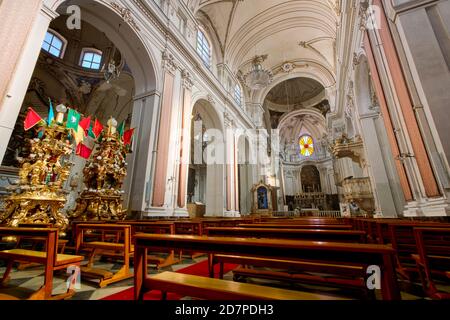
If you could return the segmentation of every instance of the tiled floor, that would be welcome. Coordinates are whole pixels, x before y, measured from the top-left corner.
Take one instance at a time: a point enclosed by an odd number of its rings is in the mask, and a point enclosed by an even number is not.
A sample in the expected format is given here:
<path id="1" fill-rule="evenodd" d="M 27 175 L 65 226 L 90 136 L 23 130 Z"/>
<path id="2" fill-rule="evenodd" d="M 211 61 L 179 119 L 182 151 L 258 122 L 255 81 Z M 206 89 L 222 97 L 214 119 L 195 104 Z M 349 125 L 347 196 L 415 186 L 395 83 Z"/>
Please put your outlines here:
<path id="1" fill-rule="evenodd" d="M 0 289 L 0 292 L 10 294 L 20 298 L 25 298 L 33 291 L 38 289 L 42 285 L 44 280 L 42 267 L 35 267 L 20 271 L 14 270 L 11 274 L 11 279 L 8 284 L 8 287 Z M 82 280 L 81 287 L 72 298 L 74 300 L 98 300 L 133 287 L 133 278 L 131 278 L 100 289 L 94 282 Z M 257 280 L 249 279 L 249 283 L 259 284 L 302 291 L 321 293 L 356 299 L 360 298 L 361 294 L 342 289 L 320 287 L 316 286 L 293 283 L 288 284 L 274 281 Z M 186 258 L 178 264 L 163 268 L 159 271 L 176 271 L 202 261 L 207 257 L 200 257 L 195 259 Z M 405 285 L 402 283 L 402 299 L 407 300 L 425 299 L 420 295 L 420 287 L 416 286 L 412 288 L 405 289 Z M 67 276 L 64 274 L 55 275 L 54 282 L 54 289 L 53 294 L 58 294 L 66 291 L 66 282 Z M 115 271 L 119 269 L 120 265 L 107 262 L 97 261 L 94 267 Z M 227 280 L 232 280 L 232 272 L 228 272 L 224 278 Z M 154 273 L 159 272 L 154 268 L 150 268 L 148 273 Z M 450 292 L 450 286 L 441 289 Z M 4 268 L 0 266 L 0 274 L 3 274 Z"/>

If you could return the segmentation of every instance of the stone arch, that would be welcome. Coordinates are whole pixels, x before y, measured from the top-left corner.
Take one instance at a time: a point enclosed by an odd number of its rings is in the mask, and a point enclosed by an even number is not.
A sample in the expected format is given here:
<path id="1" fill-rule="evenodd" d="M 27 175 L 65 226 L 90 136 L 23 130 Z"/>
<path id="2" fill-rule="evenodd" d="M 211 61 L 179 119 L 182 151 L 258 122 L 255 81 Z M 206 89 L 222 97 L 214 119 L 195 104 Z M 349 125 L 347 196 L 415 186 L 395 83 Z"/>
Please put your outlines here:
<path id="1" fill-rule="evenodd" d="M 118 48 L 125 58 L 134 76 L 136 85 L 135 88 L 136 96 L 142 95 L 155 90 L 161 90 L 162 83 L 160 71 L 156 67 L 158 64 L 154 54 L 146 40 L 142 37 L 142 33 L 125 21 L 119 12 L 109 3 L 103 0 L 75 0 L 71 1 L 63 0 L 46 0 L 44 3 L 51 9 L 61 14 L 66 14 L 66 9 L 68 5 L 78 5 L 81 9 L 81 19 L 96 27 L 103 32 Z"/>
<path id="2" fill-rule="evenodd" d="M 335 86 L 335 79 L 333 74 L 325 67 L 319 64 L 310 61 L 311 66 L 307 68 L 301 70 L 297 69 L 289 73 L 280 73 L 275 76 L 273 82 L 267 87 L 263 90 L 257 91 L 253 93 L 252 100 L 256 103 L 263 104 L 267 96 L 271 90 L 279 84 L 287 80 L 298 78 L 310 78 L 317 81 L 324 87 L 325 91 L 329 88 Z"/>
<path id="3" fill-rule="evenodd" d="M 311 165 L 309 164 L 307 165 L 303 165 L 301 171 L 301 182 L 306 192 L 310 192 L 321 191 L 321 188 L 320 173 L 318 169 L 315 165 Z"/>
<path id="4" fill-rule="evenodd" d="M 191 145 L 195 148 L 203 148 L 200 150 L 191 150 L 191 164 L 188 177 L 188 195 L 194 193 L 194 197 L 190 196 L 192 202 L 201 201 L 206 205 L 206 216 L 222 216 L 224 211 L 225 192 L 224 173 L 225 149 L 223 137 L 224 131 L 221 118 L 211 102 L 207 98 L 200 94 L 193 96 L 193 102 L 191 112 L 192 116 L 191 127 Z M 208 136 L 206 139 L 208 146 L 204 149 L 203 144 L 205 136 L 203 132 L 201 143 L 196 145 L 195 138 L 198 134 L 199 129 L 194 122 L 200 119 Z M 215 135 L 212 141 L 210 135 Z M 209 156 L 214 155 L 214 160 Z M 212 147 L 211 142 L 215 144 Z M 218 149 L 209 149 L 210 147 Z M 198 153 L 198 152 L 200 152 L 200 159 Z"/>

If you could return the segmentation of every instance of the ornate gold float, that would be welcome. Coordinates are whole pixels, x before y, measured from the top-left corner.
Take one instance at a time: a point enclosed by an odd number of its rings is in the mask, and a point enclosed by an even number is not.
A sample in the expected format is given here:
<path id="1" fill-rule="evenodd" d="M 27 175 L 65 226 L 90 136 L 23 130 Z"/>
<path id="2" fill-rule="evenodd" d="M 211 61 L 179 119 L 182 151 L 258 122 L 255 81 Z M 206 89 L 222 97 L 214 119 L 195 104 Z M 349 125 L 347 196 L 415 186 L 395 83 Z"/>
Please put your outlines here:
<path id="1" fill-rule="evenodd" d="M 0 220 L 9 226 L 16 227 L 20 224 L 51 223 L 60 230 L 60 236 L 64 236 L 69 223 L 67 218 L 61 211 L 67 201 L 67 193 L 64 189 L 64 185 L 70 174 L 72 163 L 69 158 L 73 151 L 73 145 L 71 141 L 70 131 L 61 124 L 55 122 L 48 126 L 41 126 L 39 137 L 30 140 L 31 152 L 28 157 L 20 160 L 19 180 L 9 188 L 11 195 L 5 199 L 5 210 Z"/>
<path id="2" fill-rule="evenodd" d="M 69 219 L 77 219 L 86 221 L 123 220 L 126 218 L 127 210 L 122 208 L 123 196 L 122 186 L 127 172 L 126 155 L 128 150 L 121 137 L 121 134 L 116 130 L 117 122 L 111 118 L 108 122 L 108 127 L 104 136 L 93 155 L 88 161 L 83 171 L 85 188 L 77 200 L 77 204 L 75 210 L 69 214 Z"/>

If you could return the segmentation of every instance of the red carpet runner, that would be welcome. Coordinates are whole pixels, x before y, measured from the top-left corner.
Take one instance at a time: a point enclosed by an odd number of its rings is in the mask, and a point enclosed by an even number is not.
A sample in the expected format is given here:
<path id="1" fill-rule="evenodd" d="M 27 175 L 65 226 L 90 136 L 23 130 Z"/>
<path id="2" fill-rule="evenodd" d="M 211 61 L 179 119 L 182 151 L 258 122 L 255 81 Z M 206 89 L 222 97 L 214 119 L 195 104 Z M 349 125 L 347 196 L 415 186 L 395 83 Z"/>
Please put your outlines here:
<path id="1" fill-rule="evenodd" d="M 208 261 L 206 260 L 190 266 L 179 270 L 177 272 L 185 274 L 195 275 L 209 277 L 208 266 Z M 134 300 L 134 288 L 130 288 L 128 289 L 106 297 L 100 300 Z M 158 291 L 150 291 L 144 295 L 144 300 L 161 300 L 161 293 Z M 228 273 L 234 269 L 239 265 L 231 264 L 224 264 L 224 273 Z M 183 297 L 176 294 L 168 293 L 166 298 L 169 300 L 179 300 Z M 215 274 L 218 275 L 219 271 L 219 265 L 215 265 Z"/>

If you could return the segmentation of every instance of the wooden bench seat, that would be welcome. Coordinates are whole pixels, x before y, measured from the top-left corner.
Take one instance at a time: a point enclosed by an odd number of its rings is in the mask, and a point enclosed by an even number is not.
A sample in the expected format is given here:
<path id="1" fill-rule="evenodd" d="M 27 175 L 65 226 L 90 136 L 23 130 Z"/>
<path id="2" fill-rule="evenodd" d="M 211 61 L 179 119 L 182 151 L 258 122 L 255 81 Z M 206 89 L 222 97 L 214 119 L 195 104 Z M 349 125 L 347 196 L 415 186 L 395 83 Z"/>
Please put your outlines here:
<path id="1" fill-rule="evenodd" d="M 102 241 L 92 241 L 90 242 L 84 242 L 83 244 L 83 248 L 94 248 L 104 250 L 119 251 L 123 251 L 124 249 L 125 244 L 123 243 L 106 242 Z M 134 247 L 132 244 L 130 247 L 130 253 L 134 252 Z"/>
<path id="2" fill-rule="evenodd" d="M 0 258 L 17 261 L 28 261 L 32 262 L 39 263 L 46 259 L 47 253 L 48 252 L 30 250 L 26 249 L 13 249 L 9 250 L 0 251 Z M 57 254 L 56 259 L 55 266 L 65 265 L 75 263 L 81 262 L 83 258 L 82 256 L 63 254 Z"/>
<path id="3" fill-rule="evenodd" d="M 122 221 L 117 224 L 127 224 L 131 225 L 131 233 L 132 239 L 136 233 L 163 234 L 175 234 L 175 223 L 172 221 Z M 177 252 L 173 250 L 168 250 L 167 254 L 163 257 L 155 255 L 148 255 L 149 263 L 155 264 L 157 269 L 163 268 L 180 262 L 182 257 L 181 251 Z"/>
<path id="4" fill-rule="evenodd" d="M 28 300 L 57 300 L 69 298 L 75 294 L 73 286 L 69 287 L 66 293 L 60 295 L 52 296 L 53 284 L 53 272 L 56 270 L 63 270 L 73 266 L 79 266 L 83 258 L 82 256 L 62 254 L 58 254 L 58 229 L 54 228 L 0 228 L 0 238 L 6 236 L 11 236 L 19 238 L 30 238 L 34 237 L 41 238 L 45 238 L 45 251 L 38 251 L 18 248 L 0 251 L 0 259 L 5 259 L 7 262 L 7 266 L 1 281 L 2 286 L 7 284 L 14 262 L 19 261 L 29 263 L 36 263 L 44 265 L 44 285 L 30 296 Z"/>
<path id="5" fill-rule="evenodd" d="M 76 251 L 77 253 L 84 249 L 89 249 L 88 260 L 87 266 L 81 266 L 81 276 L 88 279 L 99 279 L 98 286 L 101 288 L 113 283 L 121 281 L 132 277 L 133 275 L 130 271 L 130 259 L 134 248 L 131 244 L 131 225 L 111 224 L 97 224 L 81 223 L 76 225 Z M 123 264 L 119 271 L 113 273 L 108 270 L 93 267 L 95 258 L 98 255 L 105 255 L 105 254 L 116 257 L 120 257 L 123 261 Z M 111 242 L 99 241 L 85 242 L 85 234 L 94 230 L 99 231 L 103 234 L 110 232 L 117 234 L 117 240 L 123 240 L 123 242 Z"/>
<path id="6" fill-rule="evenodd" d="M 366 270 L 369 266 L 374 265 L 381 266 L 381 295 L 384 300 L 401 300 L 394 265 L 394 252 L 391 246 L 383 245 L 314 241 L 275 239 L 263 239 L 203 236 L 159 235 L 137 234 L 135 238 L 135 299 L 142 299 L 143 295 L 149 289 L 144 279 L 148 278 L 146 260 L 147 250 L 155 251 L 164 250 L 171 248 L 184 250 L 188 249 L 209 254 L 209 268 L 211 274 L 213 256 L 218 254 L 273 259 L 300 260 L 323 264 L 347 265 L 351 266 L 360 265 Z M 337 278 L 341 278 L 339 274 Z"/>
<path id="7" fill-rule="evenodd" d="M 217 300 L 344 300 L 334 296 L 288 290 L 261 286 L 252 284 L 240 283 L 218 279 L 214 279 L 172 272 L 164 272 L 150 277 L 145 280 L 146 286 L 149 290 L 158 290 L 163 292 L 163 300 L 167 295 L 164 293 L 171 292 L 200 299 Z"/>

